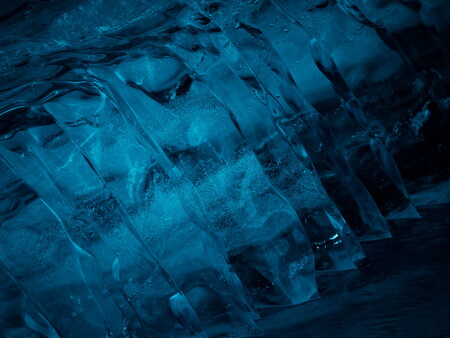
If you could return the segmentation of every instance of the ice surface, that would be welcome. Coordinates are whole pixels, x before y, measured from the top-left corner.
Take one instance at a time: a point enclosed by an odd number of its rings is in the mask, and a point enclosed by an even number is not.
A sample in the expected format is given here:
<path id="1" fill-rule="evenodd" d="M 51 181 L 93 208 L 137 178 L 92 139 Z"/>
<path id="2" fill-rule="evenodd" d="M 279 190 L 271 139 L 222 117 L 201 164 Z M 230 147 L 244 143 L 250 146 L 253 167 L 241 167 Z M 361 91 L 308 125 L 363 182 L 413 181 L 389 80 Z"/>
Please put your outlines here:
<path id="1" fill-rule="evenodd" d="M 243 336 L 263 334 L 257 323 L 263 308 L 302 304 L 319 297 L 315 274 L 357 269 L 365 258 L 359 241 L 391 238 L 388 220 L 421 218 L 414 206 L 447 202 L 449 171 L 449 22 L 443 14 L 450 11 L 446 1 L 313 0 L 309 1 L 279 0 L 234 1 L 191 0 L 149 1 L 133 0 L 89 1 L 71 0 L 42 2 L 20 0 L 0 8 L 0 72 L 0 189 L 0 336 L 60 337 Z"/>

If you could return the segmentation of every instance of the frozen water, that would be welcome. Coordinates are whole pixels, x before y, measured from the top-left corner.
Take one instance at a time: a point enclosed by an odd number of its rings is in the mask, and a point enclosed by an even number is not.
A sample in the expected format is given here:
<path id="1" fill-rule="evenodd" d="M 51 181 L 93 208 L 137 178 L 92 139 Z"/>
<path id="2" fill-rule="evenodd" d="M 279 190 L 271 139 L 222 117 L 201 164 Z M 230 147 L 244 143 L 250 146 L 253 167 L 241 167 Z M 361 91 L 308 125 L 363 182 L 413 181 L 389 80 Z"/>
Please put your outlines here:
<path id="1" fill-rule="evenodd" d="M 367 262 L 360 241 L 392 238 L 390 224 L 412 221 L 422 225 L 416 206 L 448 202 L 449 160 L 449 21 L 450 7 L 446 1 L 313 0 L 309 1 L 279 0 L 233 1 L 191 0 L 182 1 L 102 0 L 26 1 L 7 2 L 0 10 L 0 173 L 0 337 L 42 337 L 252 336 L 274 331 L 280 324 L 268 329 L 266 311 L 316 300 L 320 296 L 315 277 L 335 273 L 347 276 Z"/>

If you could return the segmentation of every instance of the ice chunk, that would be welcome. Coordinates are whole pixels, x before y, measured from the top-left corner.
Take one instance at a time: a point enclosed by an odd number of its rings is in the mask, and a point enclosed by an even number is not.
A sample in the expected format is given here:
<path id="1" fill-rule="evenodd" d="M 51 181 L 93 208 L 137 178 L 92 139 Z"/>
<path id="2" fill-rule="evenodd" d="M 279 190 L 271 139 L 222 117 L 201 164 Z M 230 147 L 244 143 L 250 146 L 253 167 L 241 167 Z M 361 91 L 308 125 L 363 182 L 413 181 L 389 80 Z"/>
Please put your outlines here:
<path id="1" fill-rule="evenodd" d="M 277 130 L 269 111 L 258 99 L 264 100 L 265 90 L 254 91 L 257 97 L 251 97 L 251 93 L 246 89 L 227 65 L 224 60 L 204 53 L 198 56 L 189 54 L 187 41 L 183 40 L 184 48 L 176 47 L 176 51 L 204 80 L 212 91 L 227 107 L 231 116 L 236 122 L 257 156 L 259 161 L 274 184 L 288 199 L 293 204 L 299 216 L 305 223 L 308 234 L 318 252 L 318 268 L 325 269 L 344 269 L 352 266 L 352 261 L 363 257 L 351 231 L 340 216 L 341 227 L 337 228 L 329 222 L 324 210 L 328 207 L 335 210 L 333 213 L 339 213 L 325 192 L 302 144 L 291 140 L 284 130 Z M 241 70 L 239 76 L 248 80 L 247 84 L 258 86 L 258 81 L 251 73 L 243 74 L 246 68 L 236 65 L 236 69 Z M 239 54 L 229 54 L 233 51 L 226 51 L 227 62 L 240 62 Z M 282 163 L 284 169 L 280 171 L 275 169 Z M 334 247 L 328 244 L 331 237 L 334 241 Z M 320 249 L 324 243 L 328 243 L 325 250 Z M 222 74 L 219 79 L 214 75 L 218 73 Z M 336 250 L 341 253 L 325 253 Z M 203 43 L 208 42 L 208 37 L 204 38 Z M 284 140 L 282 135 L 289 138 Z M 321 222 L 317 221 L 322 215 Z M 324 203 L 319 202 L 323 199 Z"/>
<path id="2" fill-rule="evenodd" d="M 108 101 L 103 108 L 101 119 L 96 117 L 95 111 L 91 110 L 92 104 L 98 102 L 94 99 L 85 106 L 78 104 L 70 104 L 77 102 L 78 95 L 64 97 L 64 103 L 48 103 L 44 106 L 55 116 L 71 138 L 79 146 L 85 157 L 92 160 L 91 164 L 117 199 L 121 201 L 125 210 L 141 235 L 145 244 L 151 246 L 175 280 L 180 281 L 180 286 L 194 307 L 208 332 L 216 325 L 217 330 L 225 330 L 240 322 L 239 318 L 249 325 L 254 328 L 253 320 L 258 317 L 253 310 L 245 290 L 228 265 L 218 237 L 212 232 L 207 219 L 202 219 L 202 206 L 194 206 L 195 199 L 186 197 L 193 194 L 193 187 L 184 180 L 180 180 L 177 169 L 170 163 L 170 174 L 160 166 L 160 157 L 150 149 L 139 144 L 133 135 L 133 131 L 123 125 L 123 121 L 116 108 Z M 217 327 L 219 322 L 207 315 L 212 311 L 211 306 L 218 307 L 220 298 L 223 308 L 229 308 L 226 313 L 232 318 L 227 326 Z M 149 178 L 154 177 L 154 181 L 137 181 L 133 179 L 140 170 L 146 171 Z M 95 123 L 77 124 L 76 120 L 96 120 Z M 214 306 L 211 302 L 211 297 L 218 298 Z M 97 156 L 99 149 L 107 157 Z M 117 131 L 113 134 L 108 133 L 112 127 Z M 206 289 L 199 293 L 193 290 L 203 290 L 208 285 Z M 171 160 L 166 157 L 166 165 Z M 75 113 L 72 108 L 78 109 Z"/>

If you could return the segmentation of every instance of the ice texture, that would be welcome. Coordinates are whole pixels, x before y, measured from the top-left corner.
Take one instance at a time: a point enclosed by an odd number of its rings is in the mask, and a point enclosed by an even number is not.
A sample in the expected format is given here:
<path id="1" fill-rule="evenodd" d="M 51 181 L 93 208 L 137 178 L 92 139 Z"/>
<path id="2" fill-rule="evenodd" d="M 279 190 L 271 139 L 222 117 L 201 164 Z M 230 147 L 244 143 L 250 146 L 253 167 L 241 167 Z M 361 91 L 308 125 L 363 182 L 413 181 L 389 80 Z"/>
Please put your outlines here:
<path id="1" fill-rule="evenodd" d="M 0 337 L 211 337 L 264 335 L 257 322 L 268 308 L 297 305 L 320 298 L 315 274 L 358 269 L 366 257 L 359 242 L 391 238 L 391 220 L 421 218 L 416 206 L 448 202 L 449 173 L 450 39 L 450 6 L 446 1 L 312 0 L 242 0 L 224 1 L 202 0 L 94 0 L 33 1 L 21 0 L 6 4 L 0 10 L 0 278 Z"/>

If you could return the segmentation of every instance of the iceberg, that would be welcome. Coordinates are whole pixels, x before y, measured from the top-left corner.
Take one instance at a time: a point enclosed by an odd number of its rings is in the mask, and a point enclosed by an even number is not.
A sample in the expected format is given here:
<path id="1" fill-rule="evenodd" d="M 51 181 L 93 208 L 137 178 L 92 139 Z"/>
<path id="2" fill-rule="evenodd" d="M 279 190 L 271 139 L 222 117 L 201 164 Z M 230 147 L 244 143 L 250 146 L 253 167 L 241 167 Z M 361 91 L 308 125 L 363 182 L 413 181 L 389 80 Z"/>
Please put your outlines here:
<path id="1" fill-rule="evenodd" d="M 318 301 L 329 296 L 323 276 L 348 276 L 356 279 L 371 266 L 372 257 L 364 250 L 395 241 L 409 222 L 420 222 L 423 206 L 447 202 L 449 175 L 450 40 L 449 5 L 444 1 L 315 0 L 311 1 L 277 0 L 233 1 L 193 0 L 145 1 L 141 0 L 37 1 L 20 0 L 0 8 L 0 173 L 0 337 L 239 337 L 268 335 L 266 316 Z M 333 289 L 347 289 L 345 285 L 337 278 Z"/>

